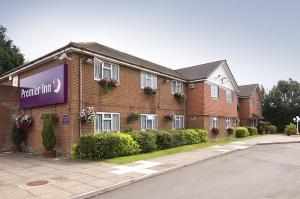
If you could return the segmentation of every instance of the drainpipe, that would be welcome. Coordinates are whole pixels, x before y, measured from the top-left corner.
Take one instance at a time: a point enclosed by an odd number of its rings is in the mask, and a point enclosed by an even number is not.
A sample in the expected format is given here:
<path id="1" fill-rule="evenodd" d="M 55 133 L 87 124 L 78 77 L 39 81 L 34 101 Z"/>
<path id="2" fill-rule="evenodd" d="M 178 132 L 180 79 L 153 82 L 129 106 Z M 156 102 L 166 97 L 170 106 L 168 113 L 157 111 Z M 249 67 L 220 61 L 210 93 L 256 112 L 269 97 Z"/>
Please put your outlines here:
<path id="1" fill-rule="evenodd" d="M 79 111 L 83 110 L 82 109 L 82 68 L 83 62 L 82 53 L 79 60 Z M 79 138 L 82 134 L 82 125 L 80 121 L 79 124 Z"/>

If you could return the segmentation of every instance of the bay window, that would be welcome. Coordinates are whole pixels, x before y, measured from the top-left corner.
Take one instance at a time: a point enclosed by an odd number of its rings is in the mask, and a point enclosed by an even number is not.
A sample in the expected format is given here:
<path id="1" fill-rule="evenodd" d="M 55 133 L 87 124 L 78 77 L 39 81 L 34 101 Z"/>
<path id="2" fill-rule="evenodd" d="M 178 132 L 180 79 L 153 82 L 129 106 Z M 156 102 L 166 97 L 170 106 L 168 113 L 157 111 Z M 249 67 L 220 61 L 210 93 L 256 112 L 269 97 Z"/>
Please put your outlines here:
<path id="1" fill-rule="evenodd" d="M 157 89 L 157 76 L 153 74 L 142 72 L 141 73 L 141 88 L 144 89 L 145 87 L 149 87 L 153 89 Z"/>
<path id="2" fill-rule="evenodd" d="M 175 116 L 172 122 L 172 129 L 183 129 L 184 127 L 184 116 L 180 115 L 175 115 Z"/>
<path id="3" fill-rule="evenodd" d="M 119 65 L 107 62 L 105 62 L 99 59 L 95 58 L 94 59 L 94 80 L 98 80 L 98 81 L 102 79 L 113 79 L 119 81 Z"/>
<path id="4" fill-rule="evenodd" d="M 102 132 L 113 132 L 120 131 L 120 114 L 118 113 L 107 113 L 97 112 L 95 117 L 94 124 L 94 131 L 95 133 Z"/>
<path id="5" fill-rule="evenodd" d="M 149 130 L 156 130 L 158 128 L 157 119 L 157 115 L 153 114 L 141 114 L 141 129 L 142 131 Z"/>

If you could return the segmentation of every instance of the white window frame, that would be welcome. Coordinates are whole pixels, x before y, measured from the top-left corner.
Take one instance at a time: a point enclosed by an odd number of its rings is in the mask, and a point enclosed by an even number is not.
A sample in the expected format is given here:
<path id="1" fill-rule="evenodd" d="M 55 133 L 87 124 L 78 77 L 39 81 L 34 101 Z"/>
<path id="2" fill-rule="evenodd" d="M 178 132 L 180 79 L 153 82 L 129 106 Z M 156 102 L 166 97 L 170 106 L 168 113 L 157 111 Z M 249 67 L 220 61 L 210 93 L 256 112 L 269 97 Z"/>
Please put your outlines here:
<path id="1" fill-rule="evenodd" d="M 211 97 L 215 99 L 219 99 L 219 87 L 216 85 L 212 84 L 211 87 Z M 216 96 L 215 94 L 214 90 L 215 92 L 216 90 Z"/>
<path id="2" fill-rule="evenodd" d="M 120 77 L 119 76 L 120 72 L 120 68 L 118 64 L 111 63 L 109 62 L 105 62 L 95 57 L 94 60 L 94 80 L 99 81 L 102 79 L 103 79 L 104 71 L 104 69 L 107 69 L 111 71 L 110 75 L 110 79 L 114 79 L 113 78 L 115 75 L 113 74 L 114 72 L 113 68 L 116 67 L 117 67 L 117 73 L 119 73 L 115 76 L 117 76 L 117 79 L 114 80 L 120 81 Z M 97 71 L 96 64 L 98 62 L 102 63 L 101 64 L 101 73 L 100 75 L 95 72 Z M 109 67 L 108 67 L 104 65 L 108 65 L 107 64 L 111 66 Z M 98 70 L 99 72 L 99 69 Z M 101 77 L 98 77 L 99 76 Z"/>
<path id="3" fill-rule="evenodd" d="M 141 88 L 144 89 L 145 87 L 149 87 L 153 89 L 157 89 L 157 75 L 149 73 L 143 72 L 142 70 L 141 75 Z M 147 80 L 150 80 L 151 82 L 150 84 L 152 85 L 147 85 Z"/>
<path id="4" fill-rule="evenodd" d="M 157 130 L 158 128 L 158 118 L 157 114 L 141 114 L 141 131 L 152 130 Z M 154 126 L 153 120 L 155 119 L 152 119 L 151 129 L 148 128 L 147 124 L 148 116 L 151 117 L 156 117 L 156 128 L 153 128 Z M 143 116 L 146 116 L 146 129 L 143 129 Z"/>
<path id="5" fill-rule="evenodd" d="M 232 102 L 233 100 L 233 92 L 230 90 L 226 90 L 226 101 L 228 102 Z"/>
<path id="6" fill-rule="evenodd" d="M 227 128 L 232 128 L 233 126 L 233 118 L 229 117 L 227 117 L 225 121 L 226 127 Z"/>
<path id="7" fill-rule="evenodd" d="M 175 116 L 172 122 L 172 127 L 173 131 L 175 129 L 184 129 L 185 127 L 184 120 L 184 116 L 182 115 L 175 115 Z M 182 120 L 182 127 L 178 126 L 177 128 L 176 124 L 176 121 L 179 121 L 179 126 L 181 122 L 181 118 Z"/>
<path id="8" fill-rule="evenodd" d="M 16 75 L 12 77 L 12 86 L 15 87 L 19 87 L 19 79 L 18 75 Z"/>
<path id="9" fill-rule="evenodd" d="M 183 90 L 183 83 L 179 81 L 176 80 L 172 80 L 171 85 L 171 92 L 172 94 L 179 93 L 184 93 Z M 175 89 L 173 86 L 174 82 L 175 84 Z"/>
<path id="10" fill-rule="evenodd" d="M 261 108 L 261 104 L 260 100 L 257 100 L 256 104 L 256 108 L 260 109 Z"/>
<path id="11" fill-rule="evenodd" d="M 110 132 L 120 132 L 120 113 L 104 112 L 96 112 L 96 115 L 101 115 L 101 124 L 102 128 L 101 131 L 97 131 L 96 126 L 97 119 L 95 117 L 94 124 L 94 133 Z M 108 120 L 109 119 L 105 119 L 104 116 L 105 114 L 109 114 L 111 116 L 110 121 L 111 119 L 111 130 L 109 131 L 103 131 L 104 121 L 104 120 Z M 113 127 L 113 115 L 118 115 L 119 119 L 118 118 L 119 122 L 118 120 L 119 124 L 118 125 L 119 129 L 116 131 L 112 131 Z"/>
<path id="12" fill-rule="evenodd" d="M 211 130 L 213 128 L 218 128 L 218 117 L 216 116 L 211 116 L 210 119 L 210 126 Z M 215 120 L 216 123 L 214 123 Z M 215 124 L 217 125 L 214 125 Z"/>

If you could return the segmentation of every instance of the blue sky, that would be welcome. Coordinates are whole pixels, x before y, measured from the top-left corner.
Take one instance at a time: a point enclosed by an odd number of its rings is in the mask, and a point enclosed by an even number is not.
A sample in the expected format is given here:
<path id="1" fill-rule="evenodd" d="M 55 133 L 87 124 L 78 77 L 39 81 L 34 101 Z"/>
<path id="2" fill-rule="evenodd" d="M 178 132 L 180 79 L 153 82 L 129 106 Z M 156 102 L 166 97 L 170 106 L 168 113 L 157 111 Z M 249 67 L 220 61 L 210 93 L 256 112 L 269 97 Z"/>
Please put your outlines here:
<path id="1" fill-rule="evenodd" d="M 205 63 L 217 60 L 226 59 L 238 83 L 242 84 L 259 83 L 268 88 L 272 87 L 278 80 L 292 78 L 300 82 L 300 1 L 253 0 L 249 1 L 243 0 L 210 0 L 204 1 L 188 0 L 184 1 L 170 0 L 159 1 L 155 0 L 147 1 L 140 0 L 80 1 L 36 1 L 0 0 L 0 24 L 7 27 L 9 36 L 21 50 L 27 60 L 35 59 L 72 41 L 94 41 L 148 60 L 175 69 Z"/>

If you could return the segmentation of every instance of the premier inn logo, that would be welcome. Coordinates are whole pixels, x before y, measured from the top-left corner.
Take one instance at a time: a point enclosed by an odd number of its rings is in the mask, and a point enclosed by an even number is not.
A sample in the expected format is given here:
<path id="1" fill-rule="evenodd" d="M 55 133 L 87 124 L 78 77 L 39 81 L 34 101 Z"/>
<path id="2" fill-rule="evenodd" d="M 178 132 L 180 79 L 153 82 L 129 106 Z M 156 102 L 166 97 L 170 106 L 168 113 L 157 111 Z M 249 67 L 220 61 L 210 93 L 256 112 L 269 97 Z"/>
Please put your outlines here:
<path id="1" fill-rule="evenodd" d="M 56 94 L 58 94 L 61 90 L 61 80 L 57 78 L 58 79 L 53 80 L 52 83 L 48 84 L 43 84 L 39 86 L 32 88 L 22 88 L 21 91 L 21 98 L 27 98 L 40 95 L 47 94 L 53 92 Z"/>

